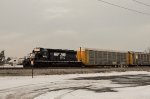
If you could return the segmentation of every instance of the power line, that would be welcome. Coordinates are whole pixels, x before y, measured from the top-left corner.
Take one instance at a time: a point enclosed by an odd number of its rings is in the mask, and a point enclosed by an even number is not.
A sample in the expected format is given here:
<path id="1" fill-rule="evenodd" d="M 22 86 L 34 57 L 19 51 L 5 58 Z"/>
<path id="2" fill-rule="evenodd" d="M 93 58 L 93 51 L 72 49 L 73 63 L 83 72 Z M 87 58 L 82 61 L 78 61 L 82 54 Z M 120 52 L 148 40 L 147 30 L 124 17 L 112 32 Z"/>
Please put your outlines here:
<path id="1" fill-rule="evenodd" d="M 131 0 L 142 5 L 144 5 L 150 7 L 150 5 L 142 2 L 135 0 Z"/>
<path id="2" fill-rule="evenodd" d="M 147 13 L 140 11 L 132 9 L 122 6 L 115 4 L 102 0 L 97 0 L 99 1 L 107 4 L 121 8 L 127 10 L 138 13 L 146 15 L 150 15 L 150 13 Z"/>

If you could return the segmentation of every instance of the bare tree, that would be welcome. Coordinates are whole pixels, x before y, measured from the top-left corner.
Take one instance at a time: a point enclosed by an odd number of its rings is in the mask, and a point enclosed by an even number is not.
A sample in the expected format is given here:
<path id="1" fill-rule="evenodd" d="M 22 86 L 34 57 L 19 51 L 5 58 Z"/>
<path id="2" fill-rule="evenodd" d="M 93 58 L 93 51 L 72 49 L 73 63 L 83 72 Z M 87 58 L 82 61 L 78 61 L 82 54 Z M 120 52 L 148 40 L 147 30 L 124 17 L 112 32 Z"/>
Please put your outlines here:
<path id="1" fill-rule="evenodd" d="M 5 62 L 5 56 L 4 51 L 5 50 L 1 51 L 0 56 L 0 65 L 3 65 Z"/>
<path id="2" fill-rule="evenodd" d="M 150 53 L 150 47 L 149 47 L 143 52 L 147 53 Z"/>

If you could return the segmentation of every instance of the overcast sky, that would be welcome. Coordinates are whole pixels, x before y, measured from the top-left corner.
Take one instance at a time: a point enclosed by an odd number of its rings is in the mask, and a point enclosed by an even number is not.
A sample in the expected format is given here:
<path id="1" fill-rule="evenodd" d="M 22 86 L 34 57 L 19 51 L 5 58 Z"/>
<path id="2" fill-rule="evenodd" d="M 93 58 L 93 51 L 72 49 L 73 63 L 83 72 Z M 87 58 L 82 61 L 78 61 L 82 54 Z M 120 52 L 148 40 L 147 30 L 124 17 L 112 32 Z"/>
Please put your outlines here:
<path id="1" fill-rule="evenodd" d="M 0 0 L 0 50 L 4 49 L 7 56 L 11 56 L 22 57 L 26 55 L 31 52 L 33 48 L 38 47 L 51 48 L 74 49 L 78 49 L 80 46 L 89 48 L 110 49 L 124 51 L 130 50 L 141 51 L 145 50 L 148 47 L 150 47 L 150 15 L 145 15 L 123 9 L 110 5 L 104 3 L 97 0 Z M 133 0 L 103 0 L 115 4 L 137 10 L 146 13 L 150 13 L 150 6 L 146 6 L 132 1 Z M 150 0 L 138 0 L 142 2 L 150 5 Z"/>

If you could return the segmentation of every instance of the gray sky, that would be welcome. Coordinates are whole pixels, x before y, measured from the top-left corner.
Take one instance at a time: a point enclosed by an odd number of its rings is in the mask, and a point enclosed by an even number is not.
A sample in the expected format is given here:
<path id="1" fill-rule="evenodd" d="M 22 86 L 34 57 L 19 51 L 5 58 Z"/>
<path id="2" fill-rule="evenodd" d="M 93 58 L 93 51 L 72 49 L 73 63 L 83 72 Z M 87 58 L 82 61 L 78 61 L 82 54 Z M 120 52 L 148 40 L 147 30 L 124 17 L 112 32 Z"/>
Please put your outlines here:
<path id="1" fill-rule="evenodd" d="M 54 48 L 77 49 L 81 46 L 83 47 L 105 49 L 109 49 L 125 51 L 129 50 L 142 51 L 149 47 L 150 47 L 150 16 L 128 11 L 124 9 L 119 8 L 106 4 L 96 0 L 0 0 L 0 49 L 6 50 L 6 56 L 13 56 L 22 57 L 27 54 L 31 52 L 33 48 L 37 47 Z M 141 5 L 131 0 L 104 0 L 106 1 L 126 7 L 147 13 L 150 13 L 150 6 Z M 138 0 L 140 1 L 150 5 L 150 0 Z"/>

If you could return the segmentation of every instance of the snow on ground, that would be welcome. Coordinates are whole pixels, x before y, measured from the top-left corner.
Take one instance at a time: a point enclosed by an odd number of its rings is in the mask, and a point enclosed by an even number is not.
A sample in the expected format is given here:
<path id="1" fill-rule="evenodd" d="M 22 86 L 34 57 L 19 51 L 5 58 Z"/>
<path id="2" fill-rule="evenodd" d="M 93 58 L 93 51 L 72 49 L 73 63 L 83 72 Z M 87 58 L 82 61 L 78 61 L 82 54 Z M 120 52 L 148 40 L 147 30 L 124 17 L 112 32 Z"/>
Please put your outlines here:
<path id="1" fill-rule="evenodd" d="M 76 74 L 60 75 L 54 75 L 38 76 L 34 76 L 34 78 L 33 78 L 30 76 L 13 76 L 7 77 L 9 76 L 0 77 L 0 90 L 8 88 L 16 87 L 21 86 L 33 84 L 44 84 L 48 82 L 48 83 L 51 82 L 58 82 L 63 80 L 68 79 L 79 77 L 87 77 L 102 76 L 108 76 L 123 75 L 127 75 L 131 74 L 129 75 L 145 74 L 150 74 L 150 72 L 141 71 L 139 72 L 133 71 L 135 72 L 119 72 L 105 73 L 85 74 Z"/>
<path id="2" fill-rule="evenodd" d="M 6 77 L 0 77 L 0 99 L 101 99 L 99 98 L 106 99 L 150 99 L 150 93 L 149 95 L 150 89 L 150 85 L 149 80 L 150 76 L 150 72 L 140 71 L 136 72 L 136 71 L 132 72 L 119 72 L 105 73 L 85 74 L 79 74 L 59 75 L 38 76 L 34 76 L 33 80 L 31 76 L 16 76 L 10 77 L 4 76 Z M 123 84 L 119 82 L 119 80 L 122 82 L 127 82 L 128 79 L 131 82 Z M 134 82 L 137 80 L 135 79 L 140 80 L 141 78 L 141 83 L 140 81 Z"/>
<path id="3" fill-rule="evenodd" d="M 18 67 L 22 68 L 24 66 L 22 65 L 17 65 L 15 64 L 12 66 L 8 64 L 4 64 L 6 65 L 1 65 L 0 68 L 18 68 Z"/>
<path id="4" fill-rule="evenodd" d="M 110 92 L 100 93 L 96 93 L 91 91 L 81 90 L 77 90 L 75 91 L 69 90 L 55 91 L 47 93 L 36 98 L 34 99 L 101 99 L 99 98 L 104 99 L 150 99 L 150 93 L 149 95 L 150 90 L 150 86 L 145 86 L 143 87 L 139 87 L 125 88 L 119 89 L 118 92 Z"/>

